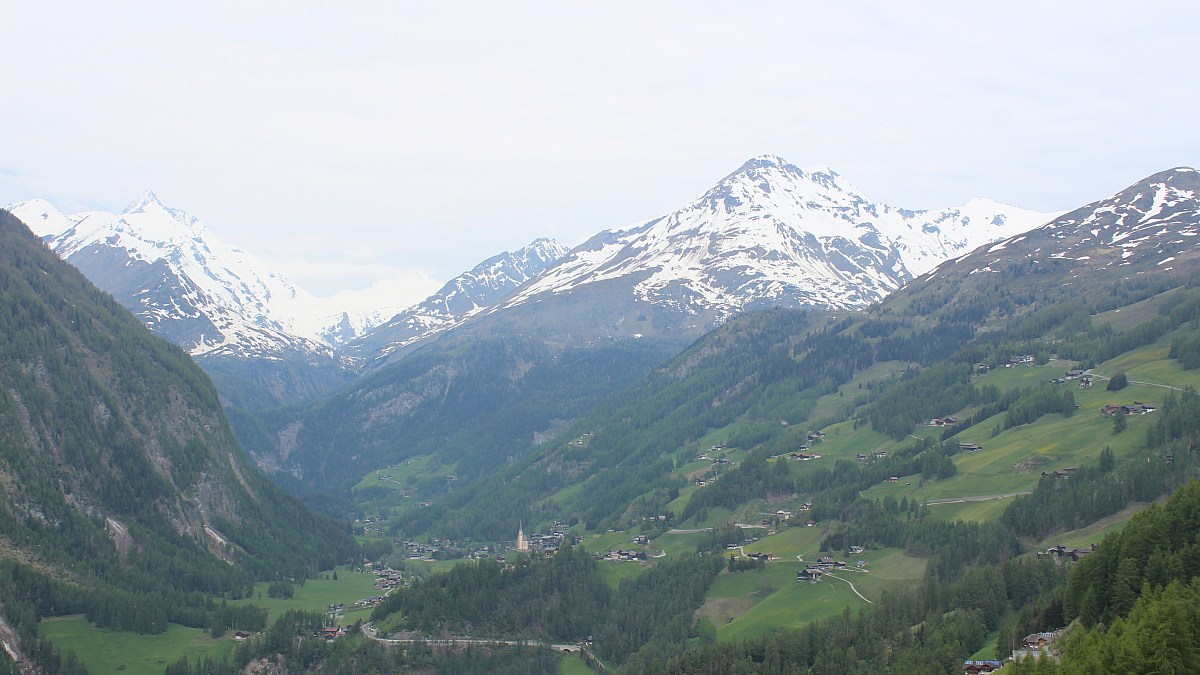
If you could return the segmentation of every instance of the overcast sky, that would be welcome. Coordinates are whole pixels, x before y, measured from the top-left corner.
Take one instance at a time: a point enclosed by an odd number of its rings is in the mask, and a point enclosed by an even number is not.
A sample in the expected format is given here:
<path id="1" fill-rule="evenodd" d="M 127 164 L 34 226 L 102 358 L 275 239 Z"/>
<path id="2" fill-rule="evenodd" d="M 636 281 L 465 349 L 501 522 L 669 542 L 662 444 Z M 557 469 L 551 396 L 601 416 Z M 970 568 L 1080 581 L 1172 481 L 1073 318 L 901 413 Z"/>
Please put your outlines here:
<path id="1" fill-rule="evenodd" d="M 1160 169 L 1199 164 L 1200 2 L 1174 2 L 657 2 L 617 3 L 414 2 L 24 2 L 4 0 L 0 13 L 0 204 L 42 196 L 67 213 L 95 209 L 117 211 L 148 187 L 170 206 L 194 212 L 224 241 L 252 251 L 316 294 L 326 294 L 418 268 L 443 281 L 496 253 L 548 235 L 572 246 L 599 232 L 672 212 L 756 154 L 775 153 L 800 166 L 828 164 L 874 199 L 905 208 L 952 207 L 979 195 L 1034 210 L 1068 209 L 1102 198 Z"/>

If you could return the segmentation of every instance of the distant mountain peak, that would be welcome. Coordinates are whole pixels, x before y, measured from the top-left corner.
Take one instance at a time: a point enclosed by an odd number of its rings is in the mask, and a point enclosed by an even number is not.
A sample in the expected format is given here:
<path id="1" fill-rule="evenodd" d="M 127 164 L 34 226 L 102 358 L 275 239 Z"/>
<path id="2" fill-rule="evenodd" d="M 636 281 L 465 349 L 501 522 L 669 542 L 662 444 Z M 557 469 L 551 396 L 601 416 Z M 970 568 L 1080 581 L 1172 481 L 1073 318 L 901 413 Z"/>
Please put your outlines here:
<path id="1" fill-rule="evenodd" d="M 152 190 L 147 189 L 129 203 L 125 208 L 123 212 L 124 214 L 145 212 L 149 206 L 155 205 L 166 210 L 166 208 Z"/>
<path id="2" fill-rule="evenodd" d="M 901 210 L 869 199 L 852 183 L 825 165 L 802 170 L 776 154 L 753 157 L 694 201 L 676 211 L 627 230 L 603 232 L 574 250 L 562 261 L 504 303 L 511 308 L 545 294 L 564 294 L 600 282 L 613 289 L 617 279 L 626 279 L 637 301 L 718 322 L 747 309 L 781 304 L 846 309 L 872 304 L 940 261 L 1046 222 L 1052 216 L 981 200 L 961 207 L 929 211 Z M 699 329 L 704 321 L 683 321 L 689 329 Z"/>

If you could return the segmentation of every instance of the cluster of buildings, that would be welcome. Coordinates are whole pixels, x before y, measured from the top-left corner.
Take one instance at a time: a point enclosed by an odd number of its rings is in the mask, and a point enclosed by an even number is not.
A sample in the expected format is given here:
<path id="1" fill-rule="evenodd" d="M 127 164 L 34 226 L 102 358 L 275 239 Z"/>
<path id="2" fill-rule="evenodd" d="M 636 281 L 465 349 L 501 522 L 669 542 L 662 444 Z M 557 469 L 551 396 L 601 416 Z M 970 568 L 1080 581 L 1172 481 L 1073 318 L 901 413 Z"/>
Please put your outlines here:
<path id="1" fill-rule="evenodd" d="M 1136 401 L 1132 404 L 1124 405 L 1112 404 L 1106 405 L 1099 410 L 1103 416 L 1112 416 L 1122 412 L 1127 415 L 1142 414 L 1147 414 L 1156 411 L 1157 407 L 1153 405 Z"/>
<path id="2" fill-rule="evenodd" d="M 519 526 L 518 534 L 514 549 L 521 552 L 533 552 L 537 551 L 549 554 L 555 553 L 567 540 L 568 535 L 565 524 L 560 521 L 555 521 L 548 532 L 543 534 L 536 533 L 526 536 L 523 530 L 523 525 Z"/>
<path id="3" fill-rule="evenodd" d="M 609 550 L 603 554 L 597 553 L 593 554 L 593 558 L 598 561 L 606 560 L 617 562 L 633 562 L 646 560 L 648 555 L 643 551 L 639 551 L 619 549 L 615 551 Z"/>
<path id="4" fill-rule="evenodd" d="M 806 568 L 799 571 L 797 575 L 797 580 L 814 583 L 819 580 L 824 573 L 834 570 L 839 570 L 847 568 L 845 561 L 838 561 L 826 556 L 817 559 L 815 565 L 810 565 Z"/>
<path id="5" fill-rule="evenodd" d="M 384 568 L 375 570 L 375 574 L 376 578 L 372 586 L 377 590 L 387 591 L 406 585 L 406 580 L 401 572 L 385 566 Z"/>
<path id="6" fill-rule="evenodd" d="M 1076 562 L 1082 557 L 1091 553 L 1095 550 L 1097 544 L 1093 543 L 1089 547 L 1079 548 L 1071 548 L 1061 545 L 1052 547 L 1043 552 L 1039 551 L 1036 555 L 1039 557 L 1048 556 L 1054 556 L 1059 560 L 1066 558 Z"/>
<path id="7" fill-rule="evenodd" d="M 963 671 L 965 675 L 975 675 L 991 673 L 1000 669 L 1004 666 L 1000 660 L 966 660 L 963 665 Z"/>

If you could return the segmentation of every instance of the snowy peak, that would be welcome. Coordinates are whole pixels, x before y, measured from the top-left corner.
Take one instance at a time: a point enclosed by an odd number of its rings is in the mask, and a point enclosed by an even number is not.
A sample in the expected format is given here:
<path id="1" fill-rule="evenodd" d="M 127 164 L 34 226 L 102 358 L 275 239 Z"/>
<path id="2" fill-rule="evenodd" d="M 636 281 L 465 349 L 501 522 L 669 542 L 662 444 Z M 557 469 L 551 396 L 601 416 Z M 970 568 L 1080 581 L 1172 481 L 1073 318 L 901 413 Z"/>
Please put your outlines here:
<path id="1" fill-rule="evenodd" d="M 624 279 L 640 301 L 694 315 L 715 314 L 718 321 L 748 308 L 778 304 L 830 308 L 856 308 L 877 301 L 913 277 L 954 255 L 1045 222 L 1051 215 L 1026 211 L 984 200 L 975 200 L 962 207 L 932 211 L 903 210 L 870 200 L 848 180 L 825 166 L 801 169 L 774 155 L 752 158 L 696 200 L 676 211 L 628 230 L 603 232 L 571 252 L 564 260 L 510 298 L 504 306 L 511 308 L 543 295 L 568 293 L 587 285 Z"/>
<path id="2" fill-rule="evenodd" d="M 1189 167 L 1179 167 L 1154 174 L 1109 197 L 1079 208 L 1027 233 L 1004 240 L 962 261 L 974 273 L 991 271 L 993 265 L 1002 261 L 1018 259 L 1039 262 L 1068 261 L 1096 269 L 1122 269 L 1131 274 L 1149 268 L 1168 271 L 1184 259 L 1200 258 L 1200 173 Z"/>
<path id="3" fill-rule="evenodd" d="M 111 293 L 155 331 L 193 353 L 267 357 L 296 352 L 329 356 L 338 341 L 356 336 L 382 322 L 438 286 L 428 277 L 410 280 L 408 293 L 394 285 L 332 300 L 315 298 L 247 252 L 225 245 L 193 214 L 164 205 L 152 191 L 145 191 L 120 214 L 97 211 L 64 216 L 43 200 L 30 200 L 8 208 L 36 231 L 49 236 L 49 247 L 84 272 L 98 286 Z"/>
<path id="4" fill-rule="evenodd" d="M 49 202 L 43 199 L 37 198 L 8 205 L 3 208 L 11 213 L 23 222 L 38 236 L 43 238 L 59 234 L 73 226 L 73 221 L 63 214 Z"/>
<path id="5" fill-rule="evenodd" d="M 445 331 L 464 322 L 471 317 L 493 306 L 561 259 L 569 250 L 554 239 L 539 238 L 517 251 L 501 253 L 482 262 L 470 270 L 451 280 L 423 301 L 396 315 L 389 321 L 350 346 L 350 350 L 364 356 L 386 356 L 424 337 Z"/>

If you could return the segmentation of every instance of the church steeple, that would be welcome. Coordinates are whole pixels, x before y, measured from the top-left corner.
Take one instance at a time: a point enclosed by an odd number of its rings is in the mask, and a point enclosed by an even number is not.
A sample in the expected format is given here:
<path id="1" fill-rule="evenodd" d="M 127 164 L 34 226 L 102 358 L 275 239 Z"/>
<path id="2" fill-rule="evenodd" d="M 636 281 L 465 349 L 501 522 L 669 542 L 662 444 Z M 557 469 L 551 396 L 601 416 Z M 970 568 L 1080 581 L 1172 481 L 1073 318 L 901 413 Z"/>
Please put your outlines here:
<path id="1" fill-rule="evenodd" d="M 528 552 L 529 546 L 528 542 L 523 531 L 523 521 L 519 526 L 519 527 L 516 545 L 516 550 L 523 552 Z"/>

